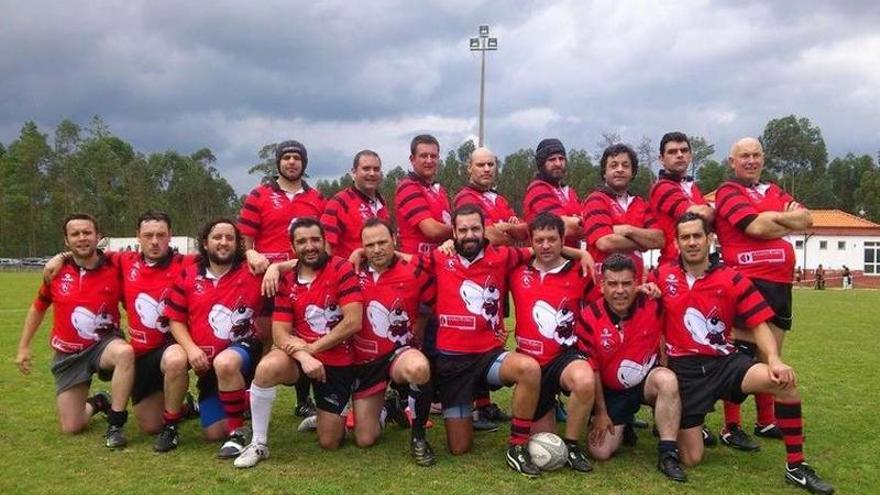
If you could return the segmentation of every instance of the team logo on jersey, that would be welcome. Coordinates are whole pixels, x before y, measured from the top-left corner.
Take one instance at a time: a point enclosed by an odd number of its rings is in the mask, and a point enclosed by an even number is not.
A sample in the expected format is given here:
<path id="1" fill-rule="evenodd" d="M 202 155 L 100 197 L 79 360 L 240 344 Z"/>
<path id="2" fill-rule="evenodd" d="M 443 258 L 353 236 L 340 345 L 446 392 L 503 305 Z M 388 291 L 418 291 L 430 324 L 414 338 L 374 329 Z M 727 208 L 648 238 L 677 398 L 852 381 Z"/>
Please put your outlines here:
<path id="1" fill-rule="evenodd" d="M 74 277 L 69 273 L 65 273 L 61 278 L 59 286 L 59 291 L 65 295 L 69 293 L 73 285 L 74 281 Z"/>
<path id="2" fill-rule="evenodd" d="M 410 318 L 407 312 L 403 308 L 399 299 L 396 299 L 389 310 L 383 304 L 376 300 L 370 301 L 367 307 L 367 316 L 374 334 L 382 338 L 386 338 L 397 344 L 405 344 L 409 339 L 409 326 Z"/>
<path id="3" fill-rule="evenodd" d="M 106 305 L 102 305 L 96 314 L 87 308 L 78 305 L 71 314 L 71 322 L 80 337 L 87 340 L 99 341 L 101 337 L 117 330 L 117 326 L 112 317 L 106 310 Z"/>
<path id="4" fill-rule="evenodd" d="M 678 282 L 677 278 L 675 274 L 668 274 L 665 280 L 666 288 L 666 292 L 671 296 L 677 296 L 677 288 Z"/>
<path id="5" fill-rule="evenodd" d="M 164 316 L 165 303 L 165 299 L 167 295 L 168 289 L 164 289 L 158 301 L 154 299 L 149 295 L 145 293 L 139 293 L 134 302 L 135 310 L 143 326 L 165 333 L 169 332 L 169 322 L 168 318 Z"/>
<path id="6" fill-rule="evenodd" d="M 323 307 L 312 304 L 308 305 L 305 310 L 305 318 L 311 330 L 318 335 L 324 335 L 331 331 L 342 319 L 342 312 L 337 302 L 327 296 Z"/>
<path id="7" fill-rule="evenodd" d="M 204 280 L 205 280 L 203 276 L 199 275 L 194 279 L 193 289 L 195 293 L 200 295 L 204 293 L 205 289 L 204 284 Z"/>
<path id="8" fill-rule="evenodd" d="M 500 292 L 495 282 L 492 277 L 488 277 L 483 287 L 470 280 L 466 280 L 462 285 L 459 292 L 461 297 L 470 313 L 481 316 L 486 319 L 492 329 L 499 329 L 499 308 Z"/>
<path id="9" fill-rule="evenodd" d="M 689 306 L 686 311 L 684 317 L 684 322 L 694 341 L 700 344 L 707 345 L 718 348 L 723 347 L 727 344 L 725 335 L 726 325 L 720 318 L 718 308 L 714 307 L 705 317 L 700 310 Z"/>
<path id="10" fill-rule="evenodd" d="M 359 210 L 362 220 L 366 220 L 374 216 L 372 208 L 368 205 L 362 202 L 359 206 Z"/>
<path id="11" fill-rule="evenodd" d="M 215 336 L 220 339 L 236 342 L 250 337 L 253 333 L 253 318 L 255 311 L 239 299 L 233 307 L 229 308 L 222 304 L 214 304 L 209 314 L 209 323 Z"/>
<path id="12" fill-rule="evenodd" d="M 603 349 L 607 351 L 611 349 L 612 345 L 612 334 L 608 328 L 603 328 L 600 334 L 600 343 Z"/>
<path id="13" fill-rule="evenodd" d="M 283 201 L 282 197 L 279 193 L 275 192 L 273 192 L 270 197 L 270 201 L 272 202 L 273 206 L 275 209 L 279 209 L 283 207 Z"/>
<path id="14" fill-rule="evenodd" d="M 575 313 L 565 305 L 568 301 L 566 297 L 560 304 L 558 308 L 555 308 L 546 302 L 542 300 L 537 301 L 532 311 L 532 316 L 542 336 L 548 339 L 554 340 L 559 344 L 565 346 L 570 346 L 575 343 L 576 339 L 574 332 Z"/>
<path id="15" fill-rule="evenodd" d="M 617 378 L 620 383 L 626 388 L 630 388 L 637 385 L 643 381 L 656 362 L 656 354 L 652 354 L 644 363 L 640 363 L 627 359 L 623 359 L 618 367 Z"/>
<path id="16" fill-rule="evenodd" d="M 140 261 L 135 261 L 131 267 L 128 273 L 127 277 L 129 281 L 133 282 L 137 280 L 139 273 L 140 267 L 141 269 Z"/>

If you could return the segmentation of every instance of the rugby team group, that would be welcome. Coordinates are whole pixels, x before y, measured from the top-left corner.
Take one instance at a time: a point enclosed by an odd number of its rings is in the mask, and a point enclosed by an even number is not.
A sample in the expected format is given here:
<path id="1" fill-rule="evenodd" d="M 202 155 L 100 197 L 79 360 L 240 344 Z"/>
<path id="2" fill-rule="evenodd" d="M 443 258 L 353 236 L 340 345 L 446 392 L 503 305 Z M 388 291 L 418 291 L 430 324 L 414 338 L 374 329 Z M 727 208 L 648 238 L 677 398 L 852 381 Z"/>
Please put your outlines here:
<path id="1" fill-rule="evenodd" d="M 751 452 L 761 447 L 744 429 L 739 405 L 752 394 L 758 407 L 753 435 L 785 442 L 784 480 L 814 493 L 835 491 L 805 462 L 803 424 L 795 373 L 780 358 L 785 335 L 792 328 L 793 247 L 785 236 L 811 226 L 811 213 L 777 185 L 760 181 L 765 158 L 759 140 L 744 137 L 729 148 L 730 178 L 717 189 L 713 207 L 686 173 L 692 158 L 687 135 L 670 131 L 659 141 L 661 171 L 646 200 L 628 192 L 639 166 L 636 153 L 625 144 L 609 145 L 600 158 L 601 184 L 582 201 L 566 182 L 566 149 L 559 139 L 542 139 L 535 150 L 536 173 L 525 192 L 520 217 L 494 187 L 499 161 L 487 147 L 474 150 L 468 162 L 469 183 L 450 200 L 437 177 L 441 146 L 433 135 L 416 135 L 410 146 L 411 171 L 397 184 L 394 220 L 378 190 L 383 177 L 380 156 L 369 149 L 355 154 L 351 170 L 353 185 L 327 200 L 302 179 L 310 158 L 304 144 L 290 139 L 276 145 L 277 177 L 256 187 L 246 198 L 238 219 L 213 218 L 199 230 L 196 255 L 182 255 L 171 248 L 172 221 L 164 211 L 148 210 L 136 222 L 139 251 L 101 251 L 99 222 L 87 213 L 70 214 L 62 226 L 66 250 L 46 264 L 43 283 L 26 317 L 15 363 L 26 375 L 32 368 L 31 343 L 50 305 L 54 307 L 50 339 L 58 416 L 63 433 L 83 432 L 96 412 L 107 414 L 106 447 L 124 447 L 129 399 L 141 431 L 157 435 L 153 449 L 165 453 L 180 444 L 179 423 L 188 416 L 199 416 L 205 439 L 222 443 L 218 455 L 245 469 L 269 458 L 268 426 L 279 385 L 295 385 L 300 429 L 315 429 L 321 448 L 337 449 L 349 435 L 360 448 L 375 444 L 387 418 L 411 430 L 410 453 L 415 464 L 431 466 L 436 458 L 427 434 L 432 406 L 442 414 L 448 451 L 455 456 L 471 450 L 475 428 L 492 429 L 509 420 L 510 436 L 505 458 L 510 469 L 532 478 L 541 474 L 525 446 L 533 433 L 562 431 L 571 469 L 590 473 L 593 461 L 610 459 L 631 432 L 635 412 L 644 404 L 653 408 L 658 470 L 673 481 L 686 482 L 686 470 L 701 462 L 705 445 L 722 444 Z M 725 424 L 718 438 L 704 427 L 705 418 L 722 399 Z M 513 386 L 510 416 L 490 400 L 492 390 Z M 110 381 L 110 391 L 88 395 L 93 374 Z M 515 317 L 514 350 L 507 349 L 509 300 Z M 645 269 L 644 251 L 660 249 L 658 268 Z M 188 394 L 190 369 L 197 378 L 198 400 Z M 127 339 L 120 326 L 120 303 L 127 313 Z M 557 415 L 564 410 L 565 425 L 557 430 Z"/>

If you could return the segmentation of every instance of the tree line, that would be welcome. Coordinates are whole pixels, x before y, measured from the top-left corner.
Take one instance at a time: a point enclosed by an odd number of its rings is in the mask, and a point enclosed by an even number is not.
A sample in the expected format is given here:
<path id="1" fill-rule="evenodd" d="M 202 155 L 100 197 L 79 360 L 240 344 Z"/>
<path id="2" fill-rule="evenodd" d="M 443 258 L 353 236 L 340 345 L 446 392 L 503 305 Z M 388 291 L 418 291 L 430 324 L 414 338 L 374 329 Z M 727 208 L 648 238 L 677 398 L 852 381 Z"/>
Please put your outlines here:
<path id="1" fill-rule="evenodd" d="M 18 138 L 0 150 L 0 257 L 40 256 L 56 252 L 62 247 L 59 226 L 66 215 L 74 211 L 92 212 L 102 223 L 102 232 L 110 236 L 132 236 L 137 217 L 148 208 L 162 208 L 173 217 L 175 234 L 194 236 L 201 222 L 216 215 L 237 216 L 242 200 L 215 167 L 216 157 L 205 147 L 188 154 L 172 151 L 147 154 L 136 151 L 131 144 L 112 134 L 100 117 L 93 118 L 85 128 L 67 119 L 57 125 L 52 140 L 32 122 L 25 123 Z M 775 181 L 810 208 L 838 208 L 880 222 L 880 171 L 873 156 L 848 154 L 830 160 L 820 129 L 807 119 L 792 115 L 768 121 L 760 138 L 766 152 L 764 178 Z M 606 132 L 596 141 L 594 151 L 576 147 L 569 150 L 567 181 L 582 198 L 600 184 L 599 157 L 606 146 L 624 141 L 616 133 Z M 500 171 L 497 188 L 520 213 L 524 192 L 535 171 L 533 148 L 524 148 L 499 159 Z M 704 194 L 715 189 L 729 175 L 726 160 L 711 159 L 713 155 L 727 157 L 727 148 L 719 149 L 700 135 L 690 137 L 694 160 L 690 169 Z M 446 154 L 436 177 L 452 196 L 467 183 L 467 161 L 476 144 L 469 140 Z M 632 193 L 645 196 L 655 180 L 659 151 L 652 138 L 644 137 L 636 144 L 631 144 L 639 157 L 639 171 L 632 185 Z M 275 173 L 274 143 L 265 144 L 257 153 L 257 161 L 248 171 L 265 179 Z M 396 182 L 405 175 L 410 166 L 385 166 L 385 175 L 380 191 L 392 210 Z M 327 197 L 352 184 L 347 173 L 334 180 L 319 179 L 314 185 Z"/>

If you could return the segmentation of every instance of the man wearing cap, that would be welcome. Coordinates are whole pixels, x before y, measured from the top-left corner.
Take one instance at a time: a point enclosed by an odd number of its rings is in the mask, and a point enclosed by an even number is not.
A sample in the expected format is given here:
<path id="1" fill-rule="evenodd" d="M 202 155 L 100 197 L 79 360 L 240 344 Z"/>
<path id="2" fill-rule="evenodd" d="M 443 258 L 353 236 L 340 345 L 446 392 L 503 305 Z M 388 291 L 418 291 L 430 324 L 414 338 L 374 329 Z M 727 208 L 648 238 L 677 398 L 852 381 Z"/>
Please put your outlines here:
<path id="1" fill-rule="evenodd" d="M 566 172 L 567 159 L 565 147 L 559 139 L 553 138 L 542 139 L 535 150 L 535 158 L 537 169 L 535 177 L 527 187 L 523 201 L 523 212 L 525 221 L 530 222 L 538 213 L 548 212 L 553 213 L 561 217 L 565 224 L 565 245 L 578 248 L 583 232 L 581 221 L 581 206 L 575 190 L 563 182 Z"/>

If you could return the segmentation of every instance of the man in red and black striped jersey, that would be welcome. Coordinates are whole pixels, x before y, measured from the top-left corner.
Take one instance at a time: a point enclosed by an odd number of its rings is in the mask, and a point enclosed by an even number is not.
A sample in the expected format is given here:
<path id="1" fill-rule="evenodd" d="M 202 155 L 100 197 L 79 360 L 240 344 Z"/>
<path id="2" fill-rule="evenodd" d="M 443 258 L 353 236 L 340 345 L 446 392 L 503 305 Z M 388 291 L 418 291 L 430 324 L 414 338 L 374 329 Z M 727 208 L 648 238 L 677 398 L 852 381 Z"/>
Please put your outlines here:
<path id="1" fill-rule="evenodd" d="M 792 242 L 788 237 L 792 232 L 809 228 L 812 224 L 811 213 L 775 184 L 760 181 L 764 160 L 763 147 L 757 139 L 748 137 L 736 142 L 731 148 L 728 160 L 734 176 L 717 188 L 715 228 L 724 262 L 748 277 L 776 314 L 768 323 L 775 337 L 778 350 L 781 355 L 785 333 L 792 327 L 792 280 L 794 275 L 795 255 Z M 740 408 L 738 404 L 725 403 L 725 427 L 721 435 L 722 442 L 745 450 L 756 450 L 760 447 L 751 440 L 741 428 Z M 758 417 L 754 429 L 755 434 L 763 437 L 782 438 L 781 432 L 775 424 L 772 394 L 759 394 L 755 397 Z M 754 355 L 755 349 L 754 341 L 738 322 L 733 335 L 741 351 Z"/>
<path id="2" fill-rule="evenodd" d="M 204 437 L 210 441 L 226 438 L 218 453 L 218 458 L 233 458 L 247 445 L 247 432 L 243 427 L 244 413 L 248 408 L 246 390 L 262 350 L 255 323 L 263 302 L 261 291 L 262 277 L 253 274 L 246 264 L 242 237 L 231 219 L 218 218 L 210 221 L 201 228 L 198 238 L 199 256 L 198 262 L 185 267 L 178 276 L 165 302 L 164 314 L 170 322 L 170 331 L 175 340 L 185 352 L 188 364 L 198 375 L 199 411 Z"/>
<path id="3" fill-rule="evenodd" d="M 680 132 L 670 132 L 663 135 L 660 142 L 660 161 L 663 167 L 656 182 L 652 187 L 649 194 L 649 203 L 657 221 L 659 227 L 663 232 L 665 243 L 661 250 L 658 265 L 669 263 L 677 263 L 679 253 L 675 233 L 675 222 L 686 212 L 693 212 L 701 215 L 711 223 L 714 217 L 714 210 L 708 205 L 693 178 L 687 175 L 687 170 L 692 160 L 692 152 L 687 136 Z"/>
<path id="4" fill-rule="evenodd" d="M 526 222 L 530 222 L 537 214 L 547 212 L 555 214 L 563 219 L 566 227 L 565 242 L 568 247 L 579 247 L 583 233 L 580 202 L 574 189 L 564 183 L 566 172 L 567 159 L 565 147 L 559 139 L 547 138 L 538 143 L 535 153 L 535 158 L 537 169 L 535 177 L 528 185 L 523 200 L 523 215 Z"/>
<path id="5" fill-rule="evenodd" d="M 794 370 L 780 359 L 774 337 L 767 323 L 774 317 L 773 310 L 746 276 L 729 267 L 709 260 L 708 222 L 696 213 L 686 213 L 677 222 L 677 241 L 681 254 L 680 263 L 663 265 L 658 268 L 658 282 L 663 295 L 666 346 L 669 366 L 677 375 L 682 403 L 682 414 L 679 444 L 682 460 L 686 466 L 694 466 L 701 461 L 704 449 L 702 431 L 705 415 L 712 410 L 716 401 L 722 398 L 740 404 L 749 394 L 768 393 L 774 394 L 777 423 L 781 430 L 786 449 L 786 481 L 799 487 L 817 493 L 833 493 L 834 489 L 820 478 L 804 460 L 801 400 L 797 390 Z M 758 348 L 761 361 L 738 351 L 732 342 L 731 333 L 735 323 L 751 334 Z"/>
<path id="6" fill-rule="evenodd" d="M 363 300 L 354 267 L 347 260 L 327 254 L 322 225 L 314 218 L 305 217 L 295 220 L 291 227 L 291 243 L 298 259 L 295 269 L 286 273 L 275 297 L 275 308 L 272 320 L 274 347 L 259 363 L 250 391 L 253 439 L 233 464 L 239 468 L 250 468 L 269 456 L 268 429 L 272 406 L 276 397 L 276 389 L 279 384 L 292 385 L 305 375 L 313 379 L 316 397 L 318 442 L 322 448 L 331 450 L 340 447 L 345 434 L 345 420 L 341 414 L 349 400 L 354 382 L 353 353 L 350 339 L 362 326 Z"/>
<path id="7" fill-rule="evenodd" d="M 398 184 L 395 197 L 396 221 L 400 238 L 400 250 L 405 253 L 418 255 L 427 253 L 452 236 L 452 231 L 449 200 L 445 189 L 436 180 L 439 163 L 439 143 L 436 138 L 430 135 L 417 135 L 411 142 L 410 148 L 411 152 L 410 159 L 412 170 Z"/>
<path id="8" fill-rule="evenodd" d="M 378 192 L 378 188 L 382 180 L 381 160 L 376 152 L 369 150 L 362 150 L 355 155 L 351 172 L 354 185 L 339 192 L 328 201 L 320 218 L 325 231 L 329 252 L 334 255 L 347 259 L 355 249 L 361 247 L 360 233 L 365 221 L 374 217 L 389 220 L 389 214 L 384 200 Z"/>
<path id="9" fill-rule="evenodd" d="M 635 274 L 638 270 L 632 259 L 620 253 L 613 253 L 602 266 L 603 275 L 601 285 L 603 298 L 590 305 L 581 312 L 583 333 L 581 341 L 587 349 L 596 372 L 596 403 L 590 436 L 589 449 L 592 456 L 599 460 L 607 460 L 618 450 L 623 440 L 625 426 L 642 404 L 652 406 L 659 437 L 657 467 L 664 475 L 676 481 L 687 481 L 681 465 L 676 443 L 681 415 L 681 404 L 675 374 L 667 368 L 658 365 L 663 324 L 662 307 L 659 301 L 646 294 L 641 294 Z"/>
<path id="10" fill-rule="evenodd" d="M 32 359 L 30 345 L 49 307 L 54 306 L 50 345 L 54 351 L 52 371 L 56 384 L 56 403 L 61 428 L 64 433 L 79 433 L 87 427 L 91 416 L 100 411 L 107 415 L 108 428 L 105 436 L 107 448 L 120 448 L 127 444 L 122 428 L 127 420 L 127 406 L 134 379 L 134 350 L 125 342 L 119 329 L 120 317 L 118 306 L 122 296 L 118 263 L 97 249 L 100 232 L 97 222 L 91 215 L 79 213 L 68 216 L 63 223 L 64 242 L 73 255 L 64 263 L 56 277 L 43 283 L 36 299 L 27 313 L 15 361 L 22 374 L 30 373 Z M 102 393 L 88 398 L 92 376 L 95 372 L 104 380 L 111 380 L 111 398 Z"/>
<path id="11" fill-rule="evenodd" d="M 644 264 L 641 252 L 651 249 L 658 249 L 664 247 L 664 237 L 647 203 L 643 198 L 629 194 L 628 189 L 638 170 L 638 157 L 630 147 L 624 144 L 614 144 L 605 149 L 600 161 L 600 168 L 604 184 L 591 193 L 584 202 L 583 211 L 584 229 L 588 249 L 597 264 L 597 272 L 601 273 L 601 261 L 612 253 L 622 253 L 632 258 L 636 270 L 636 283 L 643 282 Z"/>
<path id="12" fill-rule="evenodd" d="M 592 276 L 584 271 L 576 261 L 563 256 L 564 221 L 553 213 L 540 213 L 528 224 L 534 256 L 528 263 L 514 268 L 508 278 L 516 313 L 515 333 L 517 352 L 535 358 L 541 367 L 540 395 L 534 417 L 532 432 L 556 432 L 555 409 L 557 393 L 570 394 L 564 440 L 568 448 L 568 465 L 576 471 L 589 472 L 592 467 L 584 451 L 578 443 L 592 410 L 595 389 L 593 372 L 585 354 L 577 349 L 577 315 L 590 297 L 595 297 Z"/>

